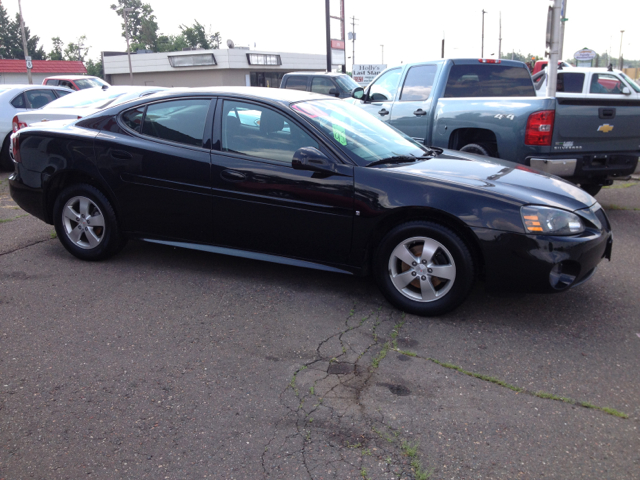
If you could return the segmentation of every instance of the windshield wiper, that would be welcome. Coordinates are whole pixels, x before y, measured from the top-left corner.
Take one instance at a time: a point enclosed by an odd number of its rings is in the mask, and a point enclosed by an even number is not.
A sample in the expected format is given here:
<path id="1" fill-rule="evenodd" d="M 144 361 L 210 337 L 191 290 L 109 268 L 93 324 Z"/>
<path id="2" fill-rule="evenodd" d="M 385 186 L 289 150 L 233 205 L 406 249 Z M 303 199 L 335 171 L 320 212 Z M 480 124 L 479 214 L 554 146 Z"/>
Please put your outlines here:
<path id="1" fill-rule="evenodd" d="M 419 157 L 412 155 L 404 155 L 388 157 L 383 159 L 372 162 L 366 165 L 366 167 L 371 167 L 379 165 L 388 164 L 413 163 L 419 161 L 428 159 L 433 158 L 434 155 L 430 152 L 428 152 L 423 155 Z"/>

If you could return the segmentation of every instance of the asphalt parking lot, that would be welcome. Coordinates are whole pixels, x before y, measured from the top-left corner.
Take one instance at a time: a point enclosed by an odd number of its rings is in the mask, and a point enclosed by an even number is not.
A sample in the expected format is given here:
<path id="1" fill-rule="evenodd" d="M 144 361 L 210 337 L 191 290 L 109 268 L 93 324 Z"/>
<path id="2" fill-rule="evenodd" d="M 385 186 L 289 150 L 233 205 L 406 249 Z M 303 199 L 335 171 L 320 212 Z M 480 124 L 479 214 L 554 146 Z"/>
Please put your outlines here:
<path id="1" fill-rule="evenodd" d="M 361 479 L 640 479 L 640 181 L 617 182 L 596 196 L 609 215 L 614 231 L 613 255 L 588 283 L 558 296 L 490 294 L 480 284 L 460 309 L 441 317 L 427 319 L 403 314 L 387 304 L 371 280 L 131 241 L 114 259 L 98 263 L 80 262 L 65 251 L 49 226 L 20 211 L 8 195 L 6 171 L 0 178 L 0 479 Z"/>

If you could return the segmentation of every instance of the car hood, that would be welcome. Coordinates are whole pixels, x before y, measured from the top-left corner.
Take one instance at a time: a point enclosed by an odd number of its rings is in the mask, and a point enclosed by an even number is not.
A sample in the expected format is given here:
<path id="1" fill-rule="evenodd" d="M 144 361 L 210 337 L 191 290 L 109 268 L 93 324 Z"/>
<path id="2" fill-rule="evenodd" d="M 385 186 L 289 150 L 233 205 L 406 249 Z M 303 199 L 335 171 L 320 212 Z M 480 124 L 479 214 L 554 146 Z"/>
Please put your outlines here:
<path id="1" fill-rule="evenodd" d="M 481 190 L 486 193 L 509 198 L 523 204 L 543 205 L 571 210 L 575 210 L 589 207 L 596 203 L 595 198 L 573 184 L 558 177 L 515 163 L 500 159 L 448 150 L 432 159 L 402 166 L 388 168 L 389 171 L 417 176 L 465 186 L 469 188 Z"/>

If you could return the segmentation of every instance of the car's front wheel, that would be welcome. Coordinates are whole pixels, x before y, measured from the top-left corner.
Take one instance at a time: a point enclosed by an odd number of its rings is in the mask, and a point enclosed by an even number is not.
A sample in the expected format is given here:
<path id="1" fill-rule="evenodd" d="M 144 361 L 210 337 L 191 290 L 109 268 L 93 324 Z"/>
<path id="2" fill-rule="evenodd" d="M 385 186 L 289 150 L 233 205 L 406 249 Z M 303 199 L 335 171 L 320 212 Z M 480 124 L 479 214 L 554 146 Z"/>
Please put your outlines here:
<path id="1" fill-rule="evenodd" d="M 64 247 L 73 255 L 84 260 L 102 260 L 115 254 L 123 247 L 126 241 L 119 230 L 114 210 L 104 194 L 94 187 L 89 185 L 81 184 L 68 187 L 57 197 L 54 207 L 54 223 L 57 235 Z"/>
<path id="2" fill-rule="evenodd" d="M 475 278 L 475 267 L 473 257 L 464 241 L 450 229 L 439 224 L 426 221 L 416 221 L 399 225 L 388 233 L 379 244 L 374 260 L 374 273 L 377 284 L 388 301 L 401 310 L 418 315 L 427 316 L 441 315 L 450 311 L 462 304 L 471 291 Z"/>

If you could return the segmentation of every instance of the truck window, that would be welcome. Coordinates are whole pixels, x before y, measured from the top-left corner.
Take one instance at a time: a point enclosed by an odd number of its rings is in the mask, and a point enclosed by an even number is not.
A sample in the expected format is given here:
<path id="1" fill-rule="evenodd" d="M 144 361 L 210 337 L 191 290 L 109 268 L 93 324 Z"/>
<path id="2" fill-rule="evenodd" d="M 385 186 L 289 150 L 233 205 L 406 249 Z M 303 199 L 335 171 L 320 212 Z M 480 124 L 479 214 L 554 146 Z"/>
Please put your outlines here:
<path id="1" fill-rule="evenodd" d="M 400 96 L 400 101 L 423 101 L 429 98 L 434 81 L 437 68 L 437 65 L 423 65 L 421 66 L 411 67 L 408 72 Z"/>
<path id="2" fill-rule="evenodd" d="M 285 89 L 293 89 L 305 91 L 307 90 L 307 84 L 308 76 L 289 76 L 285 85 Z"/>
<path id="3" fill-rule="evenodd" d="M 326 95 L 331 95 L 331 89 L 337 91 L 336 87 L 333 83 L 330 78 L 324 77 L 312 77 L 311 92 L 318 93 Z"/>
<path id="4" fill-rule="evenodd" d="M 557 81 L 557 92 L 574 93 L 582 93 L 585 75 L 584 73 L 575 73 L 563 72 L 558 74 Z"/>
<path id="5" fill-rule="evenodd" d="M 399 79 L 401 73 L 401 69 L 397 68 L 382 74 L 371 86 L 368 94 L 371 101 L 393 101 L 397 92 Z"/>
<path id="6" fill-rule="evenodd" d="M 623 85 L 619 78 L 611 74 L 594 74 L 592 76 L 589 93 L 604 94 L 621 94 Z"/>
<path id="7" fill-rule="evenodd" d="M 505 96 L 509 97 L 536 96 L 530 74 L 526 68 L 491 64 L 470 64 L 468 65 L 454 65 L 451 69 L 445 91 L 444 97 L 498 97 Z"/>

